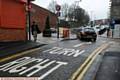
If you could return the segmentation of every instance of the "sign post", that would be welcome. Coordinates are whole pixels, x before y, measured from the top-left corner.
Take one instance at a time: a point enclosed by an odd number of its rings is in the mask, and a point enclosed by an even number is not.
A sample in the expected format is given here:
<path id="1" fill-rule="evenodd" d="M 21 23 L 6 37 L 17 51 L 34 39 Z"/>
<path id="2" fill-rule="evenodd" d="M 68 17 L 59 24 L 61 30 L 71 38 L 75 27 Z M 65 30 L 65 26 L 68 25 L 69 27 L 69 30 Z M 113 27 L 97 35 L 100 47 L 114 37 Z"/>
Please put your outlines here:
<path id="1" fill-rule="evenodd" d="M 29 35 L 28 36 L 28 40 L 31 40 L 31 27 L 30 29 L 31 23 L 31 15 L 30 11 L 31 7 L 31 1 L 36 1 L 34 0 L 27 0 L 27 5 L 26 5 L 28 9 L 28 13 L 27 11 L 28 15 L 27 17 L 28 27 Z"/>
<path id="2" fill-rule="evenodd" d="M 55 7 L 57 12 L 56 11 L 57 18 L 58 16 L 57 27 L 57 38 L 59 38 L 59 26 L 60 20 L 59 19 L 61 12 L 60 14 L 61 6 L 57 4 Z"/>
<path id="3" fill-rule="evenodd" d="M 27 40 L 31 40 L 31 27 L 30 29 L 31 24 L 31 20 L 30 16 L 31 16 L 30 12 L 31 6 L 31 1 L 36 1 L 34 0 L 21 0 L 19 1 L 25 4 L 26 4 L 27 16 L 27 23 L 28 31 L 26 31 L 28 38 L 27 36 Z M 28 33 L 27 34 L 27 32 L 28 32 Z"/>

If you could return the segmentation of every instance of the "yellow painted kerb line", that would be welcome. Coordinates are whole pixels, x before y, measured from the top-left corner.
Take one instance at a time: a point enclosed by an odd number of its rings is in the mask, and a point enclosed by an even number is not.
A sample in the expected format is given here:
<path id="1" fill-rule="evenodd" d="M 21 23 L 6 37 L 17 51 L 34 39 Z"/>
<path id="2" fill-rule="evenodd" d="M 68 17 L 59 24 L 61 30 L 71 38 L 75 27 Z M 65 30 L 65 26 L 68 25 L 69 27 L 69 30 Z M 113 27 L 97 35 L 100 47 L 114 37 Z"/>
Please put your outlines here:
<path id="1" fill-rule="evenodd" d="M 23 52 L 18 53 L 14 55 L 11 55 L 11 56 L 0 59 L 0 63 L 14 58 L 19 57 L 26 54 L 39 50 L 41 48 L 33 48 L 35 49 L 31 49 Z"/>
<path id="2" fill-rule="evenodd" d="M 101 52 L 109 46 L 109 44 L 105 43 L 107 44 L 104 44 L 102 45 L 92 52 L 92 53 L 85 61 L 78 70 L 74 73 L 70 79 L 71 80 L 82 80 L 83 77 L 86 72 L 96 58 Z"/>

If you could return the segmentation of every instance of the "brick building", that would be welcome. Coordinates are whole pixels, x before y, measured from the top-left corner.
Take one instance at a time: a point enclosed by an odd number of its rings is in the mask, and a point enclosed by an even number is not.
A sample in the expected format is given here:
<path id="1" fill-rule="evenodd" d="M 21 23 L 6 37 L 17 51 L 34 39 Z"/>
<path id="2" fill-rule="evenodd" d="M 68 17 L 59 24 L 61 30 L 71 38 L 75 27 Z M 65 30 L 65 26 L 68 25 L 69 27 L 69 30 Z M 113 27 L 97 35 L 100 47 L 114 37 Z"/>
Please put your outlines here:
<path id="1" fill-rule="evenodd" d="M 95 20 L 95 25 L 107 25 L 109 23 L 109 19 L 98 19 L 100 20 Z"/>
<path id="2" fill-rule="evenodd" d="M 37 5 L 33 4 L 32 3 L 31 16 L 31 24 L 32 22 L 32 21 L 36 21 L 38 24 L 40 30 L 42 33 L 45 27 L 45 24 L 47 16 L 49 16 L 50 20 L 50 26 L 52 27 L 56 27 L 57 25 L 57 16 L 53 13 L 48 10 L 41 7 Z"/>
<path id="3" fill-rule="evenodd" d="M 0 42 L 13 41 L 23 41 L 27 40 L 27 23 L 26 25 L 27 17 L 26 19 L 27 15 L 26 7 L 25 3 L 22 3 L 21 0 L 0 0 Z M 56 25 L 57 19 L 56 15 L 45 9 L 36 5 L 32 4 L 31 15 L 31 20 L 32 18 L 31 23 L 33 20 L 36 21 L 38 23 L 40 31 L 43 31 L 45 26 L 46 17 L 49 16 L 50 16 L 50 25 L 51 27 L 55 27 Z"/>
<path id="4" fill-rule="evenodd" d="M 26 24 L 26 15 L 25 15 L 26 13 L 24 4 L 16 0 L 0 0 L 0 42 L 7 41 L 15 41 L 22 40 L 26 40 L 26 26 L 25 28 Z"/>

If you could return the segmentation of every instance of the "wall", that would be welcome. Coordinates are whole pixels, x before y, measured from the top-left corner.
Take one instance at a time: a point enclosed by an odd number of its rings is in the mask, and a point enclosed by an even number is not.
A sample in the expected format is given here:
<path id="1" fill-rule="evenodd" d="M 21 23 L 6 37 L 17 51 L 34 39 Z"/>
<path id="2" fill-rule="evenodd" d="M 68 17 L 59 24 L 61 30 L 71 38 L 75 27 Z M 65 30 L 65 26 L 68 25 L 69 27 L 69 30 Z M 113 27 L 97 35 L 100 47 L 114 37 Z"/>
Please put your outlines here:
<path id="1" fill-rule="evenodd" d="M 25 8 L 24 4 L 19 2 L 18 0 L 0 0 L 1 7 L 0 8 L 0 42 L 5 41 L 17 41 L 26 40 L 26 27 L 25 29 L 26 25 L 26 21 Z"/>
<path id="2" fill-rule="evenodd" d="M 0 0 L 0 42 L 5 41 L 20 41 L 27 40 L 26 29 L 26 9 L 25 4 L 21 2 L 18 0 Z M 38 23 L 40 31 L 43 31 L 45 27 L 46 17 L 49 16 L 50 16 L 50 26 L 52 27 L 56 27 L 57 25 L 57 16 L 53 13 L 50 12 L 50 11 L 43 8 L 34 4 L 32 4 L 31 15 L 31 23 L 32 25 L 32 21 L 36 21 Z"/>
<path id="3" fill-rule="evenodd" d="M 44 30 L 45 26 L 45 24 L 47 16 L 51 17 L 50 18 L 50 26 L 52 27 L 56 27 L 57 25 L 57 16 L 53 13 L 41 7 L 34 4 L 32 4 L 31 15 L 31 20 L 32 18 L 31 22 L 32 24 L 32 21 L 36 21 L 38 23 L 40 31 L 42 32 Z"/>

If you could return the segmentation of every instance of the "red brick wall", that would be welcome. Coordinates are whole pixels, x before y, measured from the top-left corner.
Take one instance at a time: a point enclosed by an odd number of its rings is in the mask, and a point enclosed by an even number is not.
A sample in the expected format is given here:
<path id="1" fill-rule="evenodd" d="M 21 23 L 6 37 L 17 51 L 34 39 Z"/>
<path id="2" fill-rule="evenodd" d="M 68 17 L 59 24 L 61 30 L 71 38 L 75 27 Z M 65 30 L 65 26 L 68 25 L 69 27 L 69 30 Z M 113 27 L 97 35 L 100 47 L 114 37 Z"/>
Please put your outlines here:
<path id="1" fill-rule="evenodd" d="M 2 4 L 1 0 L 0 1 L 0 26 L 1 24 L 1 13 L 2 5 L 1 2 Z"/>
<path id="2" fill-rule="evenodd" d="M 26 23 L 25 7 L 24 4 L 16 0 L 4 0 L 0 1 L 2 2 L 2 8 L 0 12 L 1 12 L 1 24 L 2 22 L 1 27 L 6 28 L 11 28 L 20 29 L 18 28 L 22 29 L 20 28 L 24 29 L 26 25 L 25 23 Z"/>
<path id="3" fill-rule="evenodd" d="M 32 14 L 31 20 L 32 18 L 31 22 L 31 24 L 33 20 L 37 22 L 39 26 L 39 28 L 42 32 L 44 30 L 45 26 L 45 24 L 47 16 L 51 17 L 50 18 L 50 26 L 52 27 L 56 27 L 57 23 L 56 24 L 57 18 L 57 16 L 49 11 L 41 7 L 34 4 L 32 4 L 31 14 L 32 12 L 31 16 Z"/>
<path id="4" fill-rule="evenodd" d="M 26 28 L 25 28 L 26 26 L 26 21 L 25 8 L 24 4 L 19 2 L 18 0 L 0 0 L 0 5 L 1 3 L 0 8 L 0 42 L 5 41 L 17 41 L 26 40 L 26 32 L 25 34 Z"/>
<path id="5" fill-rule="evenodd" d="M 18 1 L 20 0 L 0 0 L 0 42 L 5 41 L 17 41 L 26 40 L 27 36 L 26 38 L 27 35 L 26 34 L 26 16 L 25 5 L 22 3 Z M 57 18 L 56 15 L 47 10 L 36 5 L 32 5 L 33 8 L 31 10 L 31 20 L 32 18 L 31 22 L 31 24 L 34 19 L 38 24 L 39 25 L 39 29 L 42 31 L 43 31 L 45 26 L 46 18 L 48 15 L 50 18 L 50 26 L 52 27 L 56 27 L 57 23 L 56 22 Z"/>
<path id="6" fill-rule="evenodd" d="M 26 35 L 24 34 L 26 34 L 25 30 L 21 29 L 10 29 L 0 28 L 0 42 L 11 41 L 21 41 L 26 40 Z"/>

